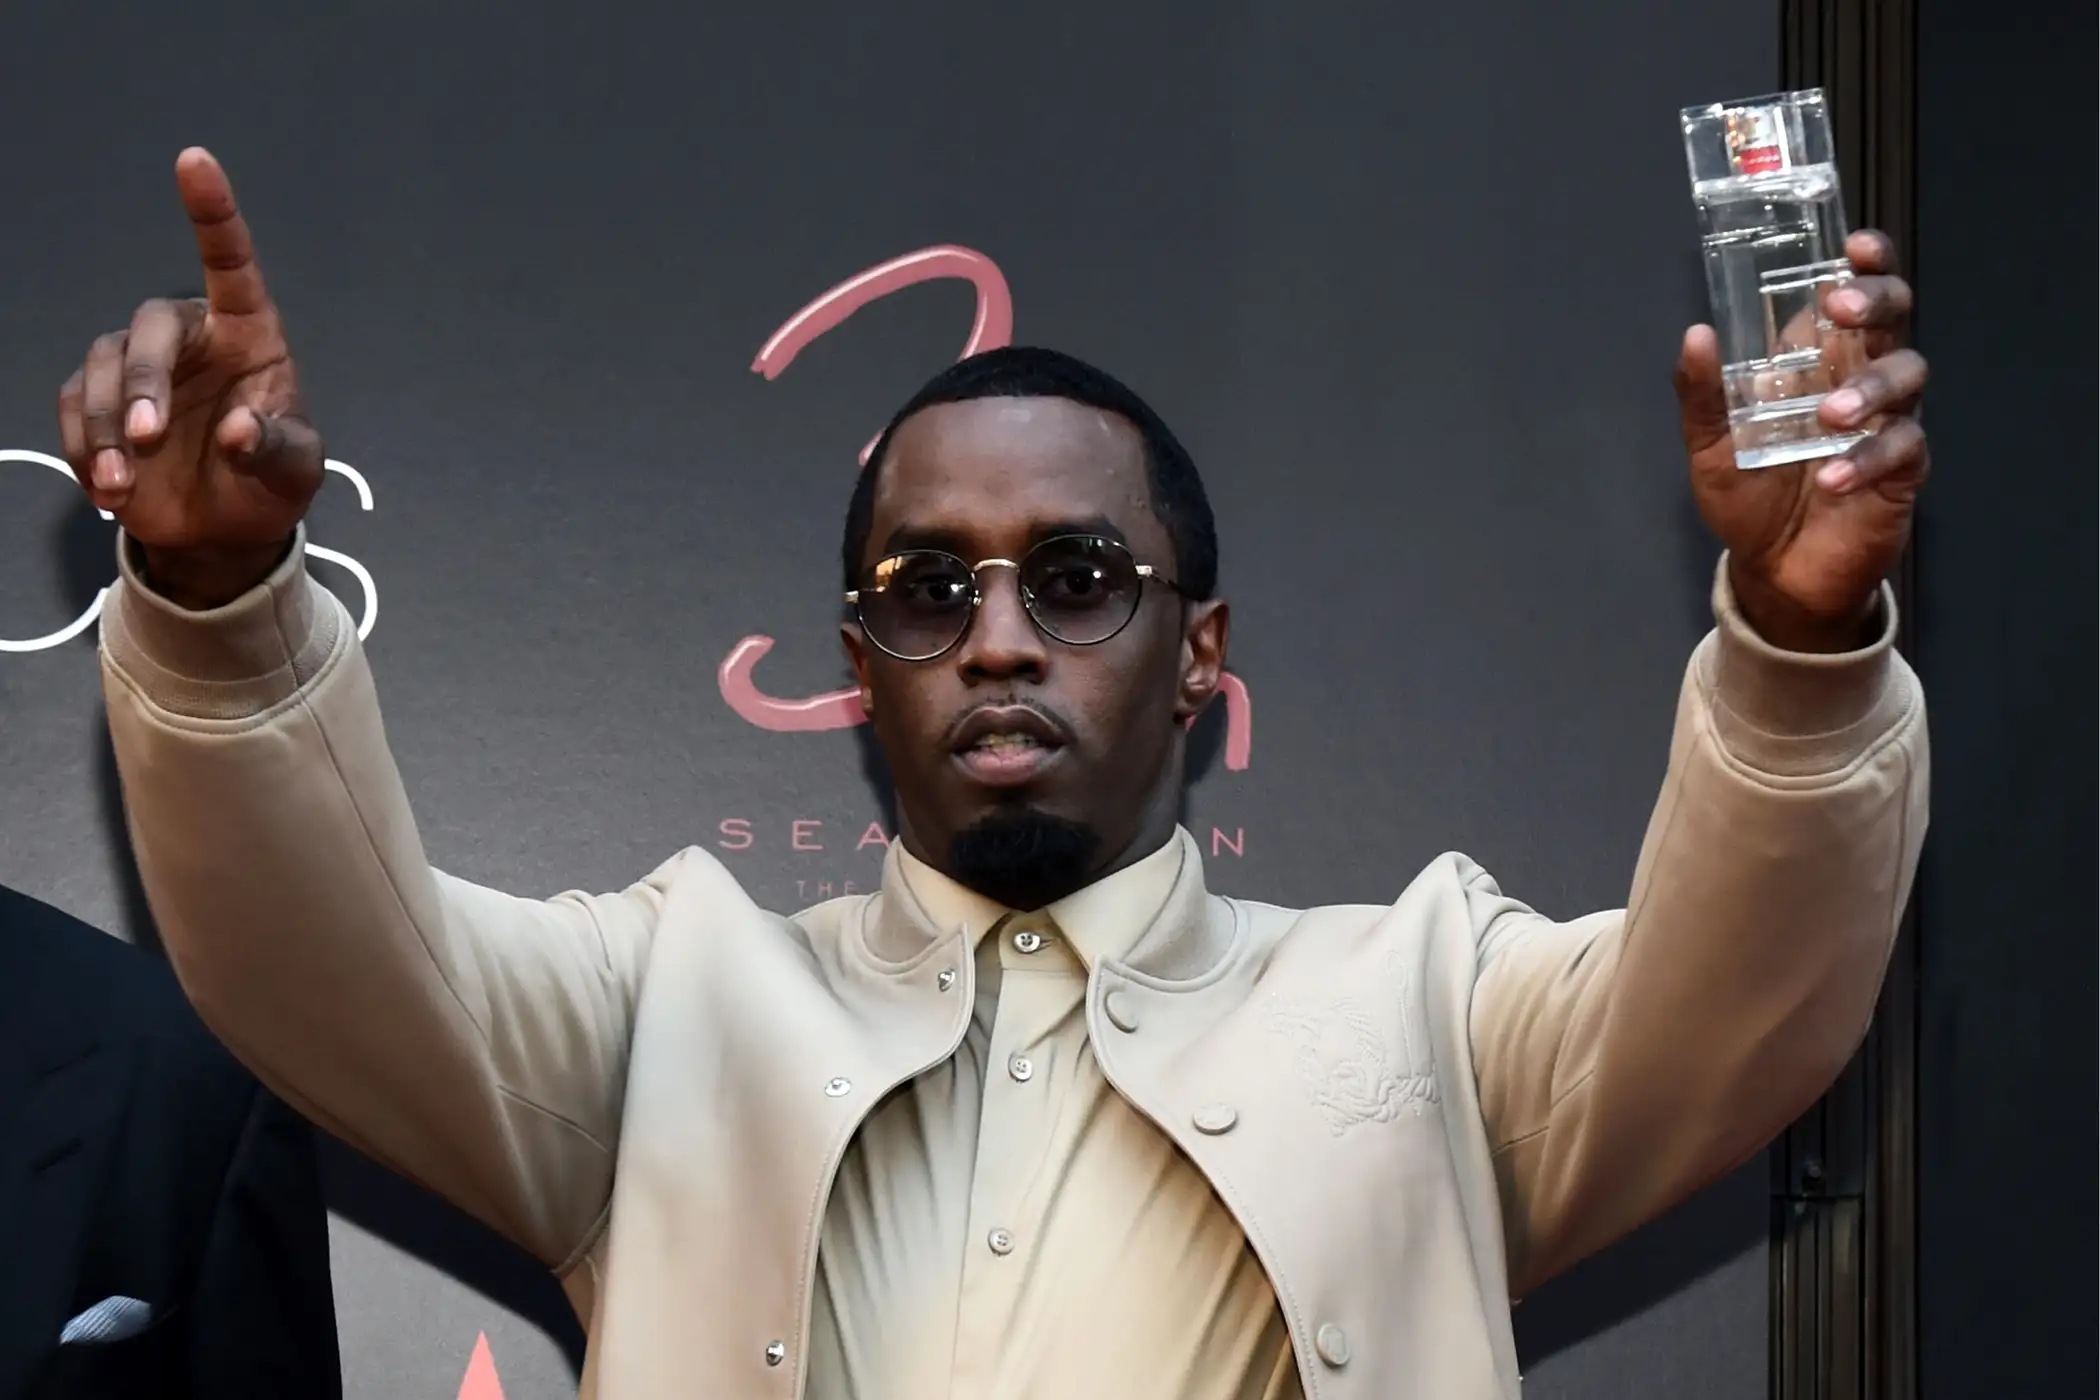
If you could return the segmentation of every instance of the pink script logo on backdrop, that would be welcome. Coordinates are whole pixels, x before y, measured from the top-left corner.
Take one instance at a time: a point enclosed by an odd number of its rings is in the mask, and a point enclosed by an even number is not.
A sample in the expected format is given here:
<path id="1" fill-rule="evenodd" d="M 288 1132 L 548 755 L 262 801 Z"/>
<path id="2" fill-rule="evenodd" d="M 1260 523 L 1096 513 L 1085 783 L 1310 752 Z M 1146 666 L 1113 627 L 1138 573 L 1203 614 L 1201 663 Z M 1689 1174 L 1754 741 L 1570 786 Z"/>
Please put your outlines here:
<path id="1" fill-rule="evenodd" d="M 921 282 L 945 279 L 967 280 L 976 289 L 976 317 L 959 359 L 1012 344 L 1013 312 L 1009 283 L 992 260 L 980 252 L 955 245 L 939 245 L 900 256 L 839 283 L 790 317 L 763 346 L 751 368 L 771 382 L 787 369 L 799 352 L 870 303 Z M 866 721 L 856 688 L 849 688 L 800 699 L 782 699 L 762 693 L 755 680 L 756 665 L 776 645 L 772 637 L 756 633 L 740 640 L 720 665 L 717 684 L 726 703 L 747 722 L 772 732 L 814 732 L 853 727 Z M 1246 770 L 1251 760 L 1251 699 L 1243 682 L 1228 672 L 1219 687 L 1227 711 L 1226 767 L 1234 771 Z M 873 438 L 862 449 L 858 459 L 864 466 L 874 446 Z"/>

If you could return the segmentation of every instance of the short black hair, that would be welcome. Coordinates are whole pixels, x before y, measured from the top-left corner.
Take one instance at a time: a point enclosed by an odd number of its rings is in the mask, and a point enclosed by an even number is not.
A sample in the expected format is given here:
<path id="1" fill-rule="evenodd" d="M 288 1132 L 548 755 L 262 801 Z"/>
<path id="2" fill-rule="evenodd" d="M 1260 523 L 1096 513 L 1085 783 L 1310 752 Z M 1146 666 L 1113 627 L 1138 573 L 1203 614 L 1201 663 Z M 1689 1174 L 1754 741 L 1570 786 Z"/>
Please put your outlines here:
<path id="1" fill-rule="evenodd" d="M 1062 352 L 1034 347 L 1005 347 L 960 360 L 934 377 L 897 412 L 876 442 L 857 480 L 847 513 L 842 552 L 844 587 L 851 591 L 859 582 L 871 530 L 876 483 L 892 437 L 903 422 L 929 406 L 992 397 L 1048 397 L 1065 399 L 1119 415 L 1137 428 L 1144 446 L 1151 508 L 1172 541 L 1176 579 L 1186 597 L 1209 598 L 1217 586 L 1217 548 L 1214 519 L 1201 477 L 1190 455 L 1160 417 L 1135 393 L 1103 371 Z"/>

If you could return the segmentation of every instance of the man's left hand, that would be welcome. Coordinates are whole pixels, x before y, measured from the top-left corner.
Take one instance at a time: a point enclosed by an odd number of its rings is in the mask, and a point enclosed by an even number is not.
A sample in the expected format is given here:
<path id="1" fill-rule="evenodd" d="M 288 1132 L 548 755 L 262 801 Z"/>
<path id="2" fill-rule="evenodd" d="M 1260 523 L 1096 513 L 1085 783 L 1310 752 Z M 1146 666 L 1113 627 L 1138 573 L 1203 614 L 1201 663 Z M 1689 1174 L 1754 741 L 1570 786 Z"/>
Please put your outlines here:
<path id="1" fill-rule="evenodd" d="M 1879 232 L 1861 231 L 1849 236 L 1844 250 L 1857 275 L 1827 297 L 1826 313 L 1835 326 L 1863 331 L 1869 361 L 1819 406 L 1820 422 L 1834 431 L 1855 430 L 1880 418 L 1878 430 L 1837 458 L 1752 470 L 1738 469 L 1731 439 L 1717 336 L 1708 325 L 1687 332 L 1676 375 L 1695 497 L 1702 516 L 1729 551 L 1730 583 L 1745 618 L 1766 641 L 1785 650 L 1825 652 L 1851 650 L 1871 640 L 1879 587 L 1907 543 L 1917 495 L 1929 472 L 1929 451 L 1916 415 L 1928 372 L 1924 358 L 1904 345 L 1913 299 L 1909 285 L 1894 273 L 1894 244 Z"/>

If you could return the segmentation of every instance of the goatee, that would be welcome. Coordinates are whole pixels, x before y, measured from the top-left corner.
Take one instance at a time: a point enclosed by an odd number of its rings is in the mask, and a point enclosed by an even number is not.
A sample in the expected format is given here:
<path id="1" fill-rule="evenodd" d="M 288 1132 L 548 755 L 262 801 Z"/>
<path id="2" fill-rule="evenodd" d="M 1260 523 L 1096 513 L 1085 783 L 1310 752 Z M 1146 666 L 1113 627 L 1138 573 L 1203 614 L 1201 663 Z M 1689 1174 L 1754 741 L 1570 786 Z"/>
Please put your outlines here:
<path id="1" fill-rule="evenodd" d="M 1091 826 L 1027 807 L 992 812 L 958 833 L 950 845 L 950 874 L 963 885 L 1016 911 L 1036 910 L 1083 887 L 1092 869 L 1101 838 Z"/>

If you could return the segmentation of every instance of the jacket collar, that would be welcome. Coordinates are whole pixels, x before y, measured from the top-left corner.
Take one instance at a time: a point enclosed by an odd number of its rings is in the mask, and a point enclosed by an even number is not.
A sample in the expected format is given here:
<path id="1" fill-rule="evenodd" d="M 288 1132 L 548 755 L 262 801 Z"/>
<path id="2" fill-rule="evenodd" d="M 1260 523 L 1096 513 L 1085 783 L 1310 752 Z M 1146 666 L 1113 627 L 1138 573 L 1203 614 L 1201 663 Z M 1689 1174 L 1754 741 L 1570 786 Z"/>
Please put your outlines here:
<path id="1" fill-rule="evenodd" d="M 870 950 L 882 962 L 909 963 L 934 942 L 959 936 L 972 947 L 1010 918 L 1038 916 L 1054 927 L 1090 971 L 1101 966 L 1127 966 L 1160 980 L 1197 978 L 1224 956 L 1226 937 L 1212 934 L 1199 846 L 1179 827 L 1165 845 L 1145 858 L 1040 910 L 1015 912 L 943 875 L 893 842 L 885 863 L 880 910 L 867 928 Z"/>

